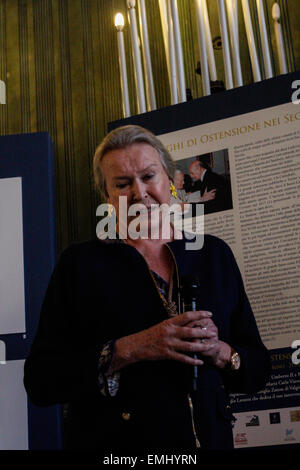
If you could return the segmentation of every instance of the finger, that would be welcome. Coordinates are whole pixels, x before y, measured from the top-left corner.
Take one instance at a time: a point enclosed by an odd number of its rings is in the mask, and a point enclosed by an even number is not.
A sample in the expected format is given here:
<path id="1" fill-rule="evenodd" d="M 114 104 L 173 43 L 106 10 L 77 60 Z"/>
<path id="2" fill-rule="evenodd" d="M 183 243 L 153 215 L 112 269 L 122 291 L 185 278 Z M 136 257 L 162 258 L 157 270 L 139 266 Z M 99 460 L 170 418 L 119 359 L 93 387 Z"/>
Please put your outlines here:
<path id="1" fill-rule="evenodd" d="M 188 327 L 178 327 L 179 329 L 177 336 L 180 338 L 185 339 L 203 339 L 216 338 L 217 335 L 215 330 L 211 329 L 209 329 L 206 327 L 196 327 L 192 328 Z"/>
<path id="2" fill-rule="evenodd" d="M 210 348 L 206 349 L 207 350 L 204 349 L 201 354 L 207 358 L 209 358 L 213 360 L 213 361 L 217 359 L 219 352 L 219 347 L 217 343 L 216 342 L 212 342 L 209 340 L 207 340 L 210 345 Z"/>
<path id="3" fill-rule="evenodd" d="M 188 323 L 186 326 L 193 328 L 194 327 L 215 327 L 215 325 L 211 318 L 204 318 L 206 319 L 191 321 L 193 322 Z"/>
<path id="4" fill-rule="evenodd" d="M 183 326 L 187 324 L 192 321 L 204 319 L 212 317 L 212 313 L 207 311 L 201 310 L 197 311 L 189 311 L 185 312 L 182 314 L 172 318 L 174 324 L 180 325 Z"/>
<path id="5" fill-rule="evenodd" d="M 206 331 L 213 332 L 217 337 L 218 335 L 218 329 L 213 322 L 209 319 L 205 320 L 191 322 L 189 324 L 185 325 L 185 327 L 194 328 L 200 328 L 204 331 Z"/>
<path id="6" fill-rule="evenodd" d="M 204 361 L 200 359 L 196 358 L 174 351 L 171 358 L 175 360 L 183 363 L 192 365 L 196 366 L 200 366 L 204 364 Z"/>
<path id="7" fill-rule="evenodd" d="M 174 340 L 172 347 L 172 349 L 178 352 L 178 351 L 185 352 L 193 354 L 194 353 L 206 353 L 214 347 L 215 347 L 215 343 L 211 343 L 208 339 L 207 342 L 194 341 Z"/>
<path id="8" fill-rule="evenodd" d="M 205 319 L 200 320 L 192 322 L 191 322 L 184 326 L 195 328 L 195 327 L 206 328 L 207 330 L 214 331 L 218 336 L 218 329 L 214 323 L 210 318 Z"/>
<path id="9" fill-rule="evenodd" d="M 202 325 L 200 328 L 205 331 L 207 331 L 214 332 L 217 336 L 218 332 L 218 328 L 212 323 L 206 326 Z"/>
<path id="10" fill-rule="evenodd" d="M 190 339 L 189 341 L 200 343 L 212 344 L 212 342 L 215 342 L 218 338 L 215 336 L 211 338 L 203 338 L 199 339 L 199 338 Z"/>

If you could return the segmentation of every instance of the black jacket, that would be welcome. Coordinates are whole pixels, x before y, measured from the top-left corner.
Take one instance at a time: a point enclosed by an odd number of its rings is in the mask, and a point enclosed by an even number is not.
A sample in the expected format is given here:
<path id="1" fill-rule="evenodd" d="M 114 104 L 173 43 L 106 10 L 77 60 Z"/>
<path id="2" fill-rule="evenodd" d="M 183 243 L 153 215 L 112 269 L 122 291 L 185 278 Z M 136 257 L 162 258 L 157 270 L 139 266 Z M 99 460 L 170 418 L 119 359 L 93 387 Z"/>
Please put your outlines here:
<path id="1" fill-rule="evenodd" d="M 174 361 L 147 361 L 134 364 L 122 370 L 119 390 L 116 397 L 103 397 L 99 391 L 97 379 L 97 363 L 102 344 L 113 338 L 118 338 L 146 329 L 167 318 L 166 311 L 155 287 L 145 260 L 134 248 L 126 244 L 96 240 L 73 245 L 63 252 L 53 273 L 42 308 L 39 326 L 30 354 L 25 363 L 24 385 L 33 404 L 44 406 L 60 403 L 69 403 L 69 410 L 66 446 L 77 449 L 119 450 L 123 448 L 132 451 L 150 449 L 165 450 L 195 449 L 195 442 L 187 396 L 191 382 L 191 367 Z M 199 368 L 198 392 L 193 398 L 196 430 L 203 449 L 232 449 L 231 413 L 228 401 L 228 392 L 254 393 L 264 386 L 269 373 L 269 355 L 261 341 L 236 262 L 230 249 L 222 240 L 206 235 L 203 249 L 196 251 L 186 251 L 185 240 L 172 241 L 169 245 L 177 261 L 179 276 L 197 274 L 201 284 L 200 308 L 211 311 L 221 339 L 231 345 L 241 355 L 242 365 L 240 371 L 228 372 L 207 364 Z M 122 413 L 130 413 L 130 419 L 125 420 Z"/>
<path id="2" fill-rule="evenodd" d="M 232 209 L 233 206 L 232 201 L 232 195 L 231 191 L 230 180 L 228 180 L 224 177 L 210 170 L 208 168 L 204 175 L 203 181 L 199 180 L 195 182 L 192 191 L 196 191 L 200 190 L 201 196 L 202 196 L 205 190 L 210 191 L 216 188 L 216 194 L 215 199 L 213 199 L 204 203 L 204 208 L 205 214 L 213 213 L 215 212 Z"/>

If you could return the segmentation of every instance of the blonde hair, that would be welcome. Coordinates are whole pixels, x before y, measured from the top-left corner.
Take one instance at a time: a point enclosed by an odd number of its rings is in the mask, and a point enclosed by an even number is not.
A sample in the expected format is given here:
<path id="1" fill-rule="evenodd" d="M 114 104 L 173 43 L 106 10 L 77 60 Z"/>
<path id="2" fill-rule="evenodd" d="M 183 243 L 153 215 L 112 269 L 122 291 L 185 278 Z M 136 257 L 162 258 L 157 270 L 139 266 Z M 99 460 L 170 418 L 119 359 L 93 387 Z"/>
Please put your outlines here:
<path id="1" fill-rule="evenodd" d="M 170 180 L 174 181 L 174 177 L 176 168 L 176 165 L 169 153 L 158 138 L 151 132 L 141 126 L 133 125 L 126 125 L 113 130 L 105 137 L 97 148 L 94 155 L 93 162 L 93 170 L 94 180 L 96 188 L 102 195 L 107 196 L 104 176 L 101 167 L 101 162 L 105 154 L 112 150 L 123 149 L 137 143 L 145 143 L 152 146 L 158 153 L 162 164 Z"/>

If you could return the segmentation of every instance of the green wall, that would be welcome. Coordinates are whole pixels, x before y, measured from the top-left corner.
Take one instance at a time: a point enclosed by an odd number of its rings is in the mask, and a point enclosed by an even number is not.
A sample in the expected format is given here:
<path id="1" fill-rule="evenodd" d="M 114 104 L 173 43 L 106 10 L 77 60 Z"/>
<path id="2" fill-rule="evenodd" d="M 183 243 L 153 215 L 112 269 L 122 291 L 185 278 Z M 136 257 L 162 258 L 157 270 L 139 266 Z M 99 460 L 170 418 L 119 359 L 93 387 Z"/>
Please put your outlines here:
<path id="1" fill-rule="evenodd" d="M 95 212 L 99 201 L 93 189 L 91 172 L 93 151 L 106 133 L 107 123 L 122 117 L 122 110 L 116 33 L 113 24 L 114 14 L 120 11 L 126 14 L 126 0 L 0 0 L 0 78 L 7 83 L 7 105 L 0 105 L 0 135 L 42 131 L 48 131 L 54 143 L 55 152 L 57 225 L 57 238 L 58 252 L 73 241 L 89 238 L 95 234 L 96 221 Z M 194 0 L 178 0 L 183 45 L 187 88 L 191 89 L 193 99 L 202 96 L 201 79 L 195 72 L 199 61 L 194 6 Z M 153 69 L 158 107 L 163 107 L 171 104 L 157 0 L 146 0 Z M 300 68 L 300 30 L 299 26 L 300 0 L 280 0 L 290 72 Z M 241 53 L 244 83 L 252 83 L 252 77 L 243 21 L 240 13 Z M 132 112 L 136 113 L 136 108 L 128 27 L 125 34 Z M 217 0 L 208 0 L 209 11 L 212 19 L 212 36 L 216 39 L 220 35 L 217 16 Z M 220 80 L 224 78 L 221 49 L 214 51 Z M 266 0 L 273 48 L 275 44 L 271 14 L 272 0 Z M 249 0 L 256 26 L 255 1 Z M 274 64 L 278 73 L 277 54 L 273 54 Z"/>

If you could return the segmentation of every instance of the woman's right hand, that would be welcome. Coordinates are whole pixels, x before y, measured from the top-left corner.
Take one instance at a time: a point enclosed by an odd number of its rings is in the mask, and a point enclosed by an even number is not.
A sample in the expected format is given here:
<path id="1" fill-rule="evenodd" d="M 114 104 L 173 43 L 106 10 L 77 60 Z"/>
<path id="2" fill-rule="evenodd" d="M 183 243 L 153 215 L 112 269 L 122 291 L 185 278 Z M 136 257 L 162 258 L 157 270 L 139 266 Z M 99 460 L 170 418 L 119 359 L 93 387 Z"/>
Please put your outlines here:
<path id="1" fill-rule="evenodd" d="M 200 321 L 211 317 L 211 313 L 206 311 L 189 311 L 171 318 L 138 333 L 118 339 L 115 343 L 113 359 L 110 367 L 107 373 L 110 374 L 125 367 L 130 364 L 141 361 L 170 360 L 174 360 L 188 364 L 195 365 L 203 365 L 203 360 L 193 357 L 194 354 L 199 354 L 207 352 L 211 347 L 210 343 L 195 341 L 195 339 L 210 339 L 217 335 L 215 332 L 197 326 L 191 327 L 196 321 L 198 326 Z"/>

